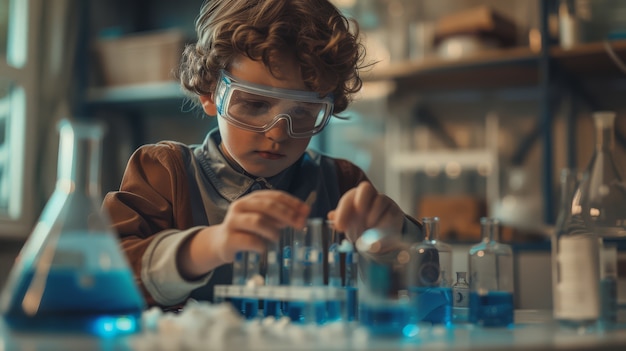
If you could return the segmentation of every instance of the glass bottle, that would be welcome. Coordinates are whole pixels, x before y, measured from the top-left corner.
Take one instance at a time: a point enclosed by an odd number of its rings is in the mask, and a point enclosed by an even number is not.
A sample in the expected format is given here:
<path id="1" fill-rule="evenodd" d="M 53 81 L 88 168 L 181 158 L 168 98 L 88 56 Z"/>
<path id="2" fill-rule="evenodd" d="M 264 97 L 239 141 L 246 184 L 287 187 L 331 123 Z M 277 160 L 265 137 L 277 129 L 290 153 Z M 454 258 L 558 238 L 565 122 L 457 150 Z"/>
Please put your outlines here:
<path id="1" fill-rule="evenodd" d="M 98 125 L 64 121 L 59 124 L 60 140 L 56 187 L 29 238 L 22 249 L 11 271 L 0 301 L 3 315 L 8 324 L 17 330 L 86 333 L 105 335 L 131 333 L 140 329 L 140 319 L 145 303 L 136 285 L 129 265 L 121 250 L 106 213 L 101 210 L 100 183 L 100 164 L 103 129 Z"/>
<path id="2" fill-rule="evenodd" d="M 412 298 L 415 304 L 416 316 L 417 321 L 430 322 L 440 324 L 449 324 L 452 320 L 452 294 L 450 273 L 452 264 L 452 251 L 451 246 L 438 240 L 439 228 L 439 217 L 425 217 L 422 219 L 424 230 L 424 240 L 414 245 L 411 249 L 412 258 L 409 270 L 409 281 Z"/>
<path id="3" fill-rule="evenodd" d="M 513 260 L 512 250 L 510 246 L 499 242 L 499 220 L 492 218 L 481 218 L 481 224 L 482 242 L 471 247 L 469 251 L 470 295 L 470 301 L 469 322 L 486 327 L 493 327 L 506 326 L 513 323 L 514 311 L 513 293 L 514 283 Z"/>
<path id="4" fill-rule="evenodd" d="M 601 281 L 601 250 L 606 239 L 626 236 L 626 185 L 615 160 L 615 113 L 610 111 L 600 111 L 592 114 L 596 134 L 595 147 L 592 157 L 573 196 L 571 212 L 572 223 L 570 227 L 574 235 L 562 236 L 559 241 L 561 246 L 559 267 L 572 266 L 577 268 L 567 269 L 580 280 L 584 280 L 586 298 L 576 297 L 582 303 L 573 311 L 575 296 L 560 311 L 559 319 L 566 324 L 590 328 L 598 322 L 602 315 L 601 307 L 612 302 L 606 300 L 612 294 L 600 294 L 605 282 Z M 570 286 L 566 284 L 562 289 Z M 606 323 L 600 323 L 600 327 Z"/>
<path id="5" fill-rule="evenodd" d="M 599 299 L 597 286 L 599 277 L 598 238 L 589 231 L 585 226 L 579 210 L 575 211 L 573 207 L 578 179 L 578 175 L 574 170 L 564 169 L 561 172 L 561 204 L 552 241 L 553 287 L 553 316 L 561 325 L 582 328 L 593 326 L 599 317 Z"/>
<path id="6" fill-rule="evenodd" d="M 613 237 L 626 237 L 626 184 L 616 165 L 614 140 L 615 134 L 615 112 L 595 112 L 593 118 L 596 134 L 595 149 L 589 164 L 585 170 L 580 184 L 573 199 L 573 212 L 580 213 L 585 224 L 592 232 L 602 238 Z"/>

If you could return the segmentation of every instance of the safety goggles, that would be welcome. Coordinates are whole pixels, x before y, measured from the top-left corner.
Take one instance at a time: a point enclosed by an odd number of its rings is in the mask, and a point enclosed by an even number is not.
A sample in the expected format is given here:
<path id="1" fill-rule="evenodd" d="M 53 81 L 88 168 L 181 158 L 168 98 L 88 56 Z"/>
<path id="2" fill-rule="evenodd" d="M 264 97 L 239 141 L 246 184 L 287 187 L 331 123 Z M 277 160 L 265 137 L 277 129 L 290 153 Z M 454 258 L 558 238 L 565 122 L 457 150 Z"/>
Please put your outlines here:
<path id="1" fill-rule="evenodd" d="M 271 129 L 281 120 L 285 120 L 288 126 L 287 130 L 290 137 L 295 138 L 306 138 L 320 132 L 328 122 L 333 110 L 333 99 L 329 96 L 320 98 L 316 92 L 285 89 L 264 86 L 238 80 L 230 75 L 225 70 L 221 70 L 215 93 L 215 101 L 218 114 L 237 127 L 254 132 L 265 132 Z"/>

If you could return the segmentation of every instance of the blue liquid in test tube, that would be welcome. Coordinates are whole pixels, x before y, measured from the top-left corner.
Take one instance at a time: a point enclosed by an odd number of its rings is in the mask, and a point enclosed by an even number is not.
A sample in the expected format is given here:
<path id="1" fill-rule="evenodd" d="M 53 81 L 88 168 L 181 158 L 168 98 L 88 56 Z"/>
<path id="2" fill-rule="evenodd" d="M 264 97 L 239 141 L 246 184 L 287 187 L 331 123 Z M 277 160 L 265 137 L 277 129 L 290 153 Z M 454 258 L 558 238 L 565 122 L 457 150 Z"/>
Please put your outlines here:
<path id="1" fill-rule="evenodd" d="M 289 286 L 291 283 L 292 252 L 293 236 L 293 228 L 286 228 L 282 230 L 279 242 L 279 245 L 281 249 L 280 255 L 282 264 L 280 274 L 280 285 L 285 286 Z M 289 303 L 286 299 L 280 302 L 281 315 L 288 315 L 289 311 Z"/>
<path id="2" fill-rule="evenodd" d="M 237 252 L 234 259 L 233 264 L 233 274 L 232 285 L 239 285 L 243 286 L 246 282 L 246 256 L 244 252 Z M 240 298 L 231 297 L 227 299 L 233 306 L 233 307 L 243 315 L 244 313 L 243 300 Z"/>

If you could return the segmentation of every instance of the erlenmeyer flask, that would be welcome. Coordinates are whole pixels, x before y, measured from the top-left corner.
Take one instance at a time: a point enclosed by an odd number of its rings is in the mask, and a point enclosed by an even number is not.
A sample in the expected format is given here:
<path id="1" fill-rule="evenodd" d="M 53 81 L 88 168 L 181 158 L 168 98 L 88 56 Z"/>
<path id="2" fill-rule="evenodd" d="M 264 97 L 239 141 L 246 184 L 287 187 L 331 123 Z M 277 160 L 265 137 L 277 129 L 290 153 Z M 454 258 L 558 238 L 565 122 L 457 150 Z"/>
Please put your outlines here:
<path id="1" fill-rule="evenodd" d="M 122 252 L 107 215 L 101 211 L 100 184 L 100 164 L 103 130 L 98 124 L 74 123 L 64 120 L 59 124 L 60 140 L 56 187 L 10 273 L 6 286 L 0 298 L 0 306 L 5 322 L 14 329 L 24 331 L 54 331 L 103 335 L 131 333 L 139 330 L 141 314 L 146 304 L 134 282 L 128 262 Z"/>
<path id="2" fill-rule="evenodd" d="M 590 162 L 583 174 L 583 177 L 573 199 L 572 210 L 573 215 L 580 214 L 588 229 L 593 233 L 603 238 L 610 237 L 626 237 L 626 184 L 617 167 L 615 157 L 614 134 L 615 112 L 595 112 L 593 116 L 596 133 L 595 149 Z"/>

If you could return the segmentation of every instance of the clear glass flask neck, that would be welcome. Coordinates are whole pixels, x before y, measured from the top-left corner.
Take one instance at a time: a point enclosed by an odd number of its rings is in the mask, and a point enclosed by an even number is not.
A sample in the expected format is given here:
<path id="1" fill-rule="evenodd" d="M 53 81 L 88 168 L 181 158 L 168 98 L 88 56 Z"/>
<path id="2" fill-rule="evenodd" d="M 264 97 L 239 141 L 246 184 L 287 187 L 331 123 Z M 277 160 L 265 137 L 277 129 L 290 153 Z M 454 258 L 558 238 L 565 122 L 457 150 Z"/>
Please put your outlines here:
<path id="1" fill-rule="evenodd" d="M 440 225 L 438 217 L 424 217 L 422 219 L 424 231 L 424 240 L 431 242 L 436 242 L 439 238 L 439 227 Z"/>
<path id="2" fill-rule="evenodd" d="M 626 237 L 626 184 L 616 162 L 614 144 L 614 128 L 615 114 L 611 112 L 595 112 L 593 116 L 596 133 L 596 147 L 591 159 L 585 170 L 573 200 L 572 210 L 575 215 L 579 214 L 587 229 L 592 233 L 601 237 Z"/>
<path id="3" fill-rule="evenodd" d="M 499 241 L 499 229 L 500 223 L 498 219 L 492 218 L 481 218 L 481 233 L 482 241 L 486 243 L 491 243 Z"/>
<path id="4" fill-rule="evenodd" d="M 615 125 L 615 113 L 608 111 L 603 111 L 601 112 L 597 112 L 593 114 L 594 125 L 596 132 L 596 151 L 614 151 Z"/>
<path id="5" fill-rule="evenodd" d="M 78 191 L 96 197 L 100 197 L 100 175 L 101 149 L 101 143 L 103 132 L 101 127 L 96 128 L 91 125 L 85 125 L 76 123 L 73 125 L 68 121 L 64 120 L 59 123 L 59 132 L 60 136 L 58 162 L 57 175 L 57 189 L 66 192 L 71 192 Z"/>

